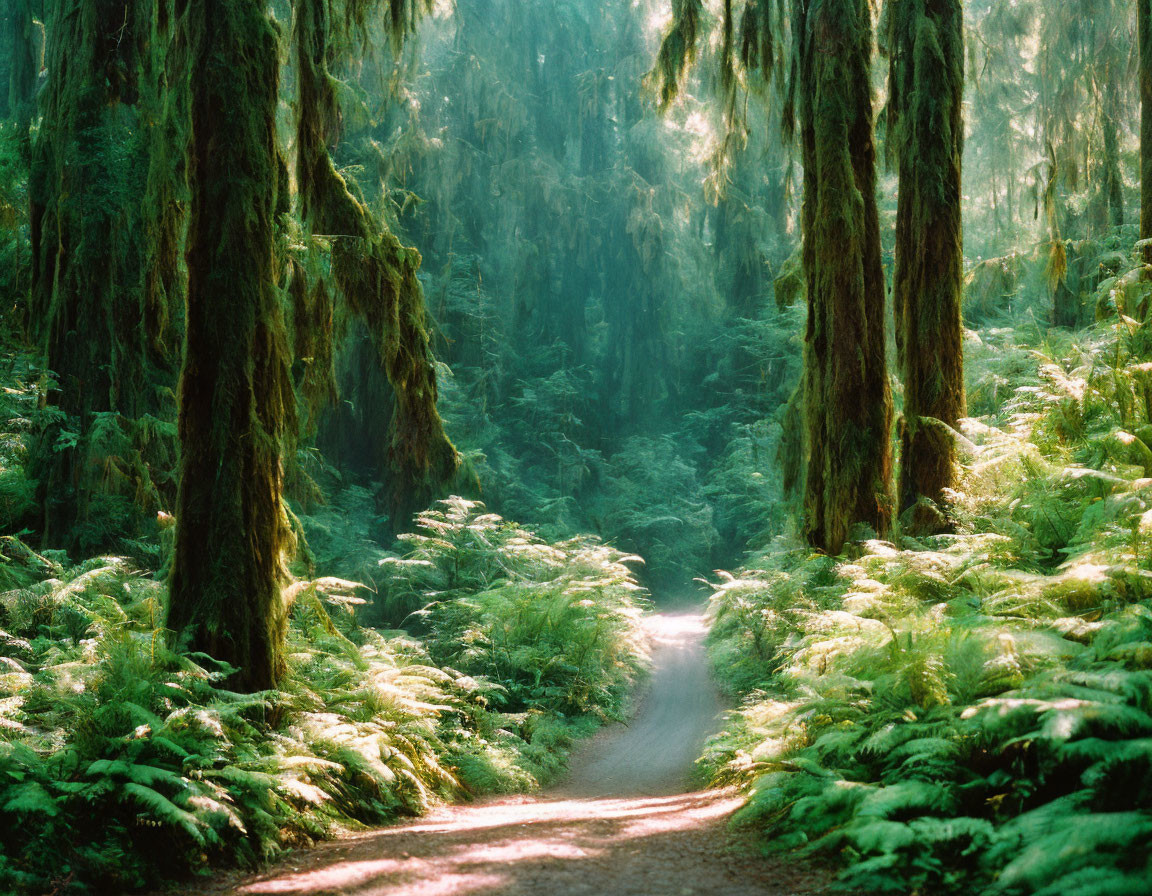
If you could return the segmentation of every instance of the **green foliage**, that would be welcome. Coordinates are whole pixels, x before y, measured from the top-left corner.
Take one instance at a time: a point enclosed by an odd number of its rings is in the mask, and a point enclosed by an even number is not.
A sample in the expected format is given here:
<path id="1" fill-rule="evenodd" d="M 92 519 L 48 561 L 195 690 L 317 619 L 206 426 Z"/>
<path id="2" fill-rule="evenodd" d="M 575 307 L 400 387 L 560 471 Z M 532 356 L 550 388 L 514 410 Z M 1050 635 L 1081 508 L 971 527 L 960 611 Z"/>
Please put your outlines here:
<path id="1" fill-rule="evenodd" d="M 18 532 L 30 521 L 36 506 L 35 498 L 36 482 L 27 476 L 26 466 L 29 444 L 39 424 L 48 412 L 37 411 L 38 390 L 36 381 L 38 373 L 25 354 L 14 352 L 10 354 L 0 354 L 0 408 L 0 532 L 7 533 Z"/>
<path id="2" fill-rule="evenodd" d="M 1152 826 L 1147 797 L 1152 781 L 1152 572 L 1149 549 L 1152 502 L 1143 438 L 1151 419 L 1142 355 L 1146 330 L 1135 321 L 1104 321 L 1088 332 L 1051 334 L 1029 346 L 1024 329 L 981 331 L 969 375 L 989 413 L 962 422 L 958 445 L 965 462 L 955 504 L 960 524 L 957 533 L 899 543 L 865 542 L 840 559 L 810 555 L 783 537 L 756 555 L 746 568 L 715 586 L 711 643 L 717 672 L 744 701 L 706 758 L 717 779 L 746 784 L 752 793 L 741 817 L 764 828 L 776 846 L 835 856 L 844 865 L 843 884 L 865 892 L 984 892 L 995 895 L 1135 893 L 1147 888 Z"/>
<path id="3" fill-rule="evenodd" d="M 279 690 L 242 696 L 224 687 L 232 670 L 204 655 L 173 653 L 160 626 L 165 588 L 124 559 L 98 558 L 76 566 L 34 553 L 13 538 L 0 543 L 0 866 L 0 888 L 16 892 L 126 891 L 220 863 L 254 864 L 282 850 L 345 830 L 420 812 L 439 799 L 467 792 L 530 790 L 562 768 L 565 748 L 600 719 L 616 714 L 642 663 L 644 648 L 639 633 L 640 600 L 620 554 L 590 542 L 551 546 L 498 520 L 495 530 L 520 533 L 473 544 L 479 567 L 515 570 L 502 589 L 483 591 L 475 578 L 450 601 L 426 608 L 432 635 L 425 644 L 401 633 L 385 634 L 359 624 L 360 585 L 333 577 L 297 582 L 286 593 L 293 606 L 287 646 L 288 672 Z M 482 531 L 488 517 L 477 511 L 466 524 Z"/>
<path id="4" fill-rule="evenodd" d="M 367 94 L 368 112 L 349 113 L 339 161 L 355 166 L 369 204 L 395 215 L 398 230 L 422 249 L 434 347 L 440 361 L 440 414 L 483 489 L 466 491 L 509 519 L 529 520 L 550 539 L 591 531 L 648 561 L 638 577 L 656 592 L 682 588 L 720 562 L 732 562 L 746 542 L 774 524 L 771 432 L 749 433 L 794 389 L 797 368 L 786 349 L 802 323 L 797 313 L 777 314 L 770 291 L 775 266 L 792 254 L 786 160 L 767 129 L 733 158 L 724 176 L 710 177 L 707 162 L 724 142 L 706 108 L 684 99 L 666 122 L 646 116 L 640 82 L 663 24 L 665 0 L 602 9 L 589 4 L 466 0 L 450 15 L 425 22 L 416 73 L 398 97 L 373 101 L 375 87 L 366 76 L 356 86 Z M 358 368 L 342 378 L 349 401 L 365 409 L 374 405 Z"/>
<path id="5" fill-rule="evenodd" d="M 7 341 L 16 336 L 26 320 L 28 298 L 31 282 L 30 236 L 28 222 L 28 166 L 26 138 L 22 137 L 17 126 L 0 122 L 0 339 Z"/>
<path id="6" fill-rule="evenodd" d="M 423 633 L 429 651 L 438 664 L 500 683 L 505 690 L 498 701 L 511 712 L 569 717 L 590 714 L 602 719 L 619 718 L 632 686 L 642 670 L 645 650 L 639 622 L 646 602 L 627 564 L 639 561 L 586 536 L 550 544 L 528 531 L 486 511 L 481 503 L 452 498 L 418 517 L 422 533 L 402 537 L 412 547 L 404 557 L 382 560 L 391 572 L 381 600 L 393 617 L 406 612 L 410 626 Z"/>
<path id="7" fill-rule="evenodd" d="M 610 458 L 603 487 L 603 529 L 613 533 L 622 545 L 642 556 L 653 567 L 652 586 L 667 594 L 684 589 L 702 563 L 714 558 L 720 538 L 714 520 L 714 508 L 699 479 L 700 466 L 669 437 L 656 439 L 638 436 L 624 442 L 620 450 Z M 750 463 L 732 485 L 736 488 L 744 486 L 746 476 L 755 479 Z"/>

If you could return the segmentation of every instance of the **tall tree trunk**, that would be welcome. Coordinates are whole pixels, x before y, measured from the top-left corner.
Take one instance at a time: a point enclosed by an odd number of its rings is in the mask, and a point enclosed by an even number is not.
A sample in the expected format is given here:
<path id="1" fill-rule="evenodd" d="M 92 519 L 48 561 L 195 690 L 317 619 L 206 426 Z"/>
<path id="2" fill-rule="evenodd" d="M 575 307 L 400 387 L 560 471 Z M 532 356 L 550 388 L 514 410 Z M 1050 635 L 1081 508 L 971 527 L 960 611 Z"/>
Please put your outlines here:
<path id="1" fill-rule="evenodd" d="M 292 539 L 282 503 L 282 440 L 294 417 L 294 399 L 288 370 L 287 344 L 277 283 L 275 232 L 278 190 L 283 189 L 276 131 L 279 73 L 278 33 L 257 0 L 188 0 L 184 10 L 189 69 L 191 144 L 189 171 L 191 202 L 187 255 L 188 282 L 185 351 L 180 386 L 180 485 L 168 624 L 188 648 L 207 653 L 238 668 L 232 685 L 247 691 L 273 687 L 283 671 L 287 609 L 282 595 L 285 553 Z"/>
<path id="2" fill-rule="evenodd" d="M 961 191 L 964 132 L 962 107 L 964 82 L 963 14 L 960 0 L 903 0 L 891 13 L 890 131 L 899 161 L 899 197 L 896 230 L 894 301 L 898 353 L 905 391 L 898 507 L 902 513 L 926 497 L 943 509 L 947 506 L 946 491 L 955 485 L 955 444 L 951 431 L 965 413 L 961 309 L 963 266 Z M 944 516 L 916 515 L 912 524 L 916 531 L 939 529 L 947 524 Z"/>
<path id="3" fill-rule="evenodd" d="M 1140 236 L 1142 240 L 1152 240 L 1152 0 L 1138 0 L 1138 21 L 1140 60 L 1140 89 L 1142 109 L 1141 124 L 1141 216 Z M 1152 244 L 1144 249 L 1145 264 L 1152 264 Z"/>
<path id="4" fill-rule="evenodd" d="M 44 508 L 42 535 L 46 542 L 88 552 L 116 547 L 117 537 L 138 534 L 173 497 L 162 472 L 174 466 L 174 438 L 164 438 L 163 427 L 134 425 L 139 417 L 172 420 L 176 409 L 164 400 L 174 384 L 173 348 L 166 353 L 150 346 L 168 326 L 171 310 L 144 301 L 145 258 L 150 239 L 145 233 L 143 202 L 151 151 L 143 104 L 159 104 L 155 62 L 165 56 L 154 33 L 154 0 L 61 0 L 51 5 L 47 53 L 49 77 L 43 93 L 42 122 L 33 151 L 30 188 L 32 265 L 31 317 L 49 369 L 58 377 L 48 401 L 63 412 L 63 423 L 46 431 L 32 461 Z"/>
<path id="5" fill-rule="evenodd" d="M 1101 161 L 1101 177 L 1100 193 L 1101 217 L 1108 227 L 1121 227 L 1124 223 L 1123 178 L 1121 168 L 1119 130 L 1120 109 L 1119 90 L 1116 79 L 1110 71 L 1104 87 L 1103 106 L 1101 110 L 1101 125 L 1103 148 L 1103 157 Z"/>
<path id="6" fill-rule="evenodd" d="M 892 514 L 891 397 L 886 364 L 885 327 L 885 289 L 875 191 L 876 180 L 871 77 L 872 29 L 870 0 L 798 0 L 794 34 L 799 41 L 798 104 L 804 166 L 803 255 L 809 303 L 805 351 L 805 400 L 808 458 L 805 501 L 806 535 L 812 545 L 831 554 L 840 553 L 855 524 L 865 524 L 882 535 L 889 530 Z"/>
<path id="7" fill-rule="evenodd" d="M 22 132 L 26 133 L 35 112 L 35 91 L 42 53 L 42 34 L 35 24 L 32 0 L 12 0 L 9 15 L 9 25 L 11 36 L 11 54 L 9 64 L 8 109 L 10 115 Z"/>

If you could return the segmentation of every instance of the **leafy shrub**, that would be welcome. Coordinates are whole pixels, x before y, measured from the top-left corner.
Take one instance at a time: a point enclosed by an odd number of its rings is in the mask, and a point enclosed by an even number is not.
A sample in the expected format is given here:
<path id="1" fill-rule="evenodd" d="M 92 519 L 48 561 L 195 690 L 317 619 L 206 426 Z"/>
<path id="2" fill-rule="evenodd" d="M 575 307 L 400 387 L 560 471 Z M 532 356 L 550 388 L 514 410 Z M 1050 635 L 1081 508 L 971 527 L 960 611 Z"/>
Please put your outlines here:
<path id="1" fill-rule="evenodd" d="M 697 467 L 671 437 L 655 438 L 637 436 L 627 440 L 613 457 L 607 470 L 602 502 L 604 528 L 613 533 L 622 545 L 644 557 L 652 587 L 668 592 L 693 580 L 711 560 L 719 536 L 714 523 L 714 512 L 700 480 Z"/>
<path id="2" fill-rule="evenodd" d="M 1143 448 L 1152 409 L 1140 359 L 1142 331 L 1128 322 L 1103 322 L 1088 332 L 1058 335 L 1030 349 L 1010 329 L 981 334 L 969 376 L 996 389 L 978 401 L 989 415 L 963 425 L 964 482 L 954 499 L 961 526 L 954 535 L 856 545 L 848 558 L 819 558 L 782 537 L 756 555 L 745 569 L 714 586 L 711 648 L 718 673 L 745 702 L 707 752 L 716 779 L 746 784 L 751 794 L 741 818 L 764 828 L 774 845 L 835 856 L 844 864 L 843 884 L 869 893 L 933 891 L 1043 896 L 1146 893 L 1152 873 L 1152 550 L 1152 481 Z M 1032 373 L 1022 374 L 1022 357 L 1031 358 Z"/>
<path id="3" fill-rule="evenodd" d="M 161 626 L 164 587 L 120 558 L 97 558 L 74 567 L 56 556 L 38 555 L 11 537 L 0 546 L 0 784 L 0 890 L 20 892 L 126 891 L 219 863 L 254 864 L 281 850 L 345 829 L 417 813 L 441 798 L 468 792 L 528 790 L 561 768 L 566 745 L 617 709 L 642 662 L 637 589 L 617 553 L 592 543 L 549 546 L 525 533 L 505 542 L 517 576 L 505 592 L 461 589 L 457 605 L 428 606 L 429 642 L 363 627 L 355 613 L 364 602 L 358 584 L 333 577 L 295 583 L 290 589 L 289 674 L 277 691 L 241 696 L 225 687 L 231 670 L 202 655 L 172 653 Z M 510 611 L 531 571 L 551 602 Z M 479 649 L 479 636 L 500 647 L 498 663 Z"/>
<path id="4" fill-rule="evenodd" d="M 446 666 L 501 683 L 507 691 L 500 700 L 513 712 L 618 717 L 628 693 L 642 669 L 644 645 L 640 622 L 646 601 L 627 564 L 638 561 L 587 536 L 552 544 L 486 510 L 481 503 L 453 497 L 417 518 L 424 532 L 403 537 L 412 546 L 407 556 L 383 561 L 392 571 L 384 599 L 389 607 L 409 612 L 409 623 L 422 633 L 433 659 Z"/>
<path id="5" fill-rule="evenodd" d="M 30 519 L 35 509 L 36 482 L 28 477 L 25 468 L 29 439 L 36 426 L 36 420 L 43 412 L 37 411 L 38 393 L 35 382 L 38 373 L 22 353 L 0 354 L 0 379 L 5 384 L 0 389 L 0 532 L 9 533 L 19 531 Z"/>

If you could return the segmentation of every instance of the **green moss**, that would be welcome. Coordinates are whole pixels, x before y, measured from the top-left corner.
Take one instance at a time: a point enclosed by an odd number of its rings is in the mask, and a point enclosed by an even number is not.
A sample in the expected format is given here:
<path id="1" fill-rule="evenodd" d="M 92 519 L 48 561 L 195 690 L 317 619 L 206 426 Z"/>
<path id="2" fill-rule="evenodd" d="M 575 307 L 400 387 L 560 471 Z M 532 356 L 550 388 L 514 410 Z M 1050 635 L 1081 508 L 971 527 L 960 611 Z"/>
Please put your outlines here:
<path id="1" fill-rule="evenodd" d="M 810 5 L 798 3 L 795 27 L 798 66 L 797 97 L 804 171 L 803 258 L 808 298 L 804 375 L 807 465 L 805 484 L 805 533 L 812 546 L 838 554 L 856 526 L 863 524 L 878 533 L 886 533 L 891 523 L 891 447 L 892 403 L 887 373 L 885 339 L 885 281 L 882 267 L 877 205 L 871 86 L 872 23 L 867 0 L 824 0 Z"/>
<path id="2" fill-rule="evenodd" d="M 1147 0 L 1138 0 L 1138 13 L 1139 76 L 1141 105 L 1141 144 L 1140 157 L 1141 191 L 1140 236 L 1142 240 L 1152 239 L 1152 4 Z M 1152 244 L 1143 249 L 1145 264 L 1152 264 Z"/>
<path id="3" fill-rule="evenodd" d="M 421 256 L 380 225 L 351 190 L 332 162 L 328 145 L 338 137 L 340 110 L 330 66 L 343 39 L 336 33 L 327 0 L 307 0 L 298 5 L 296 23 L 298 96 L 297 105 L 297 170 L 302 218 L 315 236 L 331 245 L 331 269 L 334 280 L 350 311 L 364 323 L 395 396 L 388 450 L 389 476 L 387 504 L 394 528 L 398 531 L 455 476 L 459 463 L 457 452 L 445 432 L 436 406 L 437 384 L 425 315 L 423 289 L 417 277 Z M 406 28 L 414 9 L 405 17 L 399 3 L 391 5 L 392 26 Z"/>
<path id="4" fill-rule="evenodd" d="M 904 383 L 904 416 L 900 427 L 902 452 L 899 488 L 899 511 L 909 511 L 923 498 L 945 508 L 948 491 L 956 485 L 955 429 L 965 413 L 961 312 L 963 269 L 961 206 L 961 177 L 964 135 L 962 112 L 964 81 L 963 14 L 959 0 L 909 0 L 893 6 L 888 13 L 890 65 L 888 118 L 890 144 L 898 161 L 899 183 L 893 299 L 899 362 Z"/>
<path id="5" fill-rule="evenodd" d="M 276 128 L 280 61 L 278 29 L 256 4 L 208 0 L 187 6 L 181 25 L 190 65 L 180 89 L 189 90 L 191 207 L 187 248 L 187 320 L 180 388 L 180 483 L 168 624 L 184 647 L 206 653 L 237 668 L 232 685 L 241 691 L 272 688 L 283 673 L 287 607 L 281 590 L 286 578 L 285 557 L 293 538 L 282 502 L 282 455 L 286 434 L 295 430 L 295 400 L 289 374 L 290 356 L 277 281 L 275 212 L 283 185 Z"/>
<path id="6" fill-rule="evenodd" d="M 175 444 L 160 445 L 138 429 L 135 420 L 147 416 L 172 420 L 177 344 L 171 333 L 181 297 L 178 287 L 155 288 L 157 278 L 178 279 L 175 226 L 154 219 L 175 214 L 171 191 L 163 194 L 149 183 L 150 160 L 162 159 L 155 145 L 165 139 L 159 127 L 149 127 L 161 100 L 165 48 L 151 0 L 68 1 L 50 6 L 47 54 L 49 77 L 42 96 L 43 116 L 33 152 L 30 190 L 32 265 L 30 320 L 46 366 L 56 375 L 47 400 L 62 412 L 34 449 L 33 476 L 40 481 L 41 536 L 49 543 L 76 548 L 76 526 L 98 516 L 111 521 L 102 504 L 136 500 L 143 494 L 158 500 L 140 501 L 140 513 L 119 514 L 117 525 L 86 527 L 89 533 L 101 532 L 105 542 L 87 548 L 103 549 L 146 530 L 158 509 L 170 509 L 175 494 L 168 476 Z M 107 439 L 108 420 L 121 420 L 121 439 Z M 140 195 L 149 195 L 155 202 L 140 203 Z M 113 446 L 127 453 L 107 453 Z"/>
<path id="7" fill-rule="evenodd" d="M 35 88 L 43 57 L 44 28 L 35 21 L 32 0 L 12 0 L 7 20 L 10 36 L 9 82 L 7 92 L 8 115 L 16 121 L 18 129 L 26 135 L 35 113 Z"/>

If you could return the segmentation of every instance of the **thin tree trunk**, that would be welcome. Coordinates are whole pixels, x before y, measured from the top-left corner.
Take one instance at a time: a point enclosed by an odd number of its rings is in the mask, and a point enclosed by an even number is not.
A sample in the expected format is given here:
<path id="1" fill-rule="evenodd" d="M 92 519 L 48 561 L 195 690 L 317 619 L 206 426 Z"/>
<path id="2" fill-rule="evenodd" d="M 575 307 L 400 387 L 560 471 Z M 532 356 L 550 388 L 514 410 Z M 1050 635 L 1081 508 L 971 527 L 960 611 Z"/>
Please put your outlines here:
<path id="1" fill-rule="evenodd" d="M 249 691 L 274 687 L 284 669 L 283 646 L 288 616 L 282 593 L 285 551 L 292 540 L 282 504 L 282 441 L 294 418 L 294 400 L 287 365 L 287 343 L 277 285 L 274 219 L 281 179 L 276 130 L 279 77 L 278 32 L 255 0 L 189 0 L 184 11 L 191 91 L 190 222 L 187 250 L 188 283 L 185 352 L 180 385 L 179 433 L 182 452 L 176 542 L 168 623 L 187 648 L 204 652 L 237 668 L 232 686 Z"/>
<path id="2" fill-rule="evenodd" d="M 946 509 L 947 491 L 955 485 L 955 444 L 951 432 L 965 412 L 961 310 L 963 266 L 961 188 L 964 134 L 962 108 L 964 80 L 963 18 L 960 0 L 904 0 L 891 19 L 890 127 L 899 161 L 899 198 L 896 231 L 894 299 L 898 353 L 905 393 L 898 509 L 903 513 L 925 498 Z M 944 528 L 945 516 L 918 514 L 911 524 L 918 531 Z"/>
<path id="3" fill-rule="evenodd" d="M 1115 79 L 1110 71 L 1105 85 L 1101 113 L 1101 130 L 1103 153 L 1100 165 L 1101 181 L 1099 195 L 1095 203 L 1099 206 L 1098 222 L 1101 227 L 1122 227 L 1124 222 L 1123 187 L 1119 142 L 1119 90 Z"/>
<path id="4" fill-rule="evenodd" d="M 872 28 L 869 0 L 798 1 L 795 34 L 801 42 L 799 53 L 799 114 L 805 177 L 803 258 L 809 301 L 805 354 L 805 401 L 808 459 L 805 500 L 806 536 L 814 546 L 833 555 L 840 552 L 856 524 L 865 524 L 883 536 L 891 524 L 891 443 L 892 404 L 886 365 L 885 328 L 885 291 L 875 190 L 876 177 L 871 78 Z"/>
<path id="5" fill-rule="evenodd" d="M 1138 11 L 1140 58 L 1140 90 L 1142 107 L 1141 126 L 1141 210 L 1140 235 L 1142 240 L 1152 240 L 1152 0 L 1138 0 Z M 1152 264 L 1152 244 L 1144 249 L 1145 264 Z"/>

